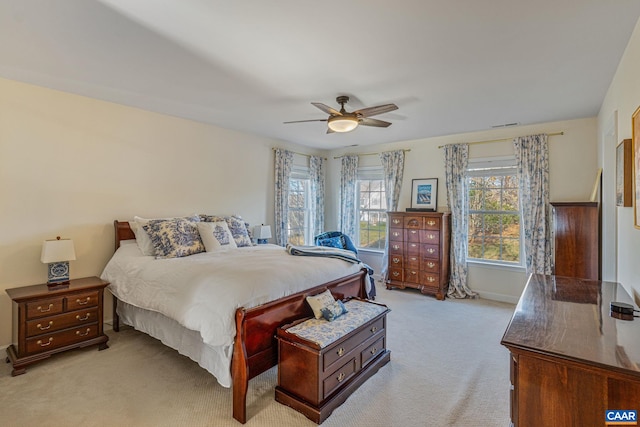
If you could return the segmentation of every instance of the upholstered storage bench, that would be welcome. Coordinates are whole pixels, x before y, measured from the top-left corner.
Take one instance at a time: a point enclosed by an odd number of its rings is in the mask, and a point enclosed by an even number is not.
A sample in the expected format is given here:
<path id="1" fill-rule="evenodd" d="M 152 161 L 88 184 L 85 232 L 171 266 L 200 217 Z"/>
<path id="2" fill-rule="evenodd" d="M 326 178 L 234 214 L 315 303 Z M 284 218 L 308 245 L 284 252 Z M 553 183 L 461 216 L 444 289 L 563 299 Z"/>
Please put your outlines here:
<path id="1" fill-rule="evenodd" d="M 390 360 L 390 351 L 386 349 L 386 315 L 390 310 L 384 305 L 358 299 L 353 299 L 344 303 L 348 311 L 331 322 L 324 319 L 303 319 L 279 328 L 277 332 L 279 361 L 278 366 L 278 382 L 275 393 L 276 401 L 296 409 L 314 422 L 320 424 L 339 406 L 346 401 L 349 395 Z"/>

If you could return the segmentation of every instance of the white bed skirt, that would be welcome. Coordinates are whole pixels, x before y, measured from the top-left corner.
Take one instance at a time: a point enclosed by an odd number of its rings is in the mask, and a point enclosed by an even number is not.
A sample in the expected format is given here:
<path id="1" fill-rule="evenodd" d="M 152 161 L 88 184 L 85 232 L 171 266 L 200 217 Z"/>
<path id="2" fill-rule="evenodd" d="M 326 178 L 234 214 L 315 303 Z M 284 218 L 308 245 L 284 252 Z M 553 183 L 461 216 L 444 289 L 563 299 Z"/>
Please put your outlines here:
<path id="1" fill-rule="evenodd" d="M 231 358 L 232 346 L 226 348 L 209 346 L 204 343 L 199 332 L 187 329 L 174 320 L 165 316 L 160 313 L 139 308 L 118 300 L 117 311 L 121 323 L 128 325 L 157 339 L 167 346 L 176 350 L 181 354 L 191 359 L 213 375 L 221 386 L 229 388 L 232 382 L 231 373 L 227 361 Z"/>

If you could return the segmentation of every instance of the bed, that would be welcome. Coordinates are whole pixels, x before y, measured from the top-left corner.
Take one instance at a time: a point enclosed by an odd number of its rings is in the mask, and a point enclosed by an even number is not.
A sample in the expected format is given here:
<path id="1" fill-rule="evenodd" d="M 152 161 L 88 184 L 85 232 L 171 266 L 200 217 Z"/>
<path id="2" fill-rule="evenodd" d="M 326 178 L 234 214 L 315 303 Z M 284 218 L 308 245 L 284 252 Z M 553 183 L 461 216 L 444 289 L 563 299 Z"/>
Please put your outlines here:
<path id="1" fill-rule="evenodd" d="M 156 338 L 194 360 L 216 377 L 221 385 L 232 388 L 233 398 L 233 418 L 244 424 L 247 419 L 246 398 L 250 379 L 277 365 L 277 345 L 274 333 L 279 326 L 297 319 L 311 316 L 312 312 L 305 300 L 306 296 L 313 295 L 329 289 L 336 298 L 343 299 L 350 297 L 366 298 L 368 281 L 367 270 L 358 264 L 352 264 L 339 260 L 299 258 L 295 260 L 296 269 L 308 264 L 310 272 L 299 273 L 289 272 L 305 279 L 271 292 L 271 287 L 278 288 L 285 279 L 268 272 L 265 266 L 264 280 L 254 280 L 256 288 L 267 293 L 244 305 L 228 302 L 224 309 L 215 310 L 216 316 L 231 320 L 233 334 L 229 337 L 217 337 L 216 331 L 198 330 L 198 325 L 190 325 L 190 321 L 199 319 L 201 314 L 207 307 L 184 310 L 168 309 L 162 305 L 172 304 L 172 300 L 187 298 L 179 292 L 180 287 L 162 289 L 152 293 L 160 295 L 158 305 L 149 305 L 141 298 L 143 286 L 127 283 L 142 270 L 158 266 L 174 269 L 167 272 L 161 271 L 158 276 L 170 277 L 169 281 L 181 282 L 181 275 L 187 272 L 199 280 L 204 276 L 185 264 L 183 260 L 153 264 L 153 257 L 144 257 L 141 252 L 136 253 L 135 236 L 129 222 L 115 220 L 114 224 L 115 230 L 115 253 L 101 276 L 110 282 L 109 289 L 114 296 L 113 313 L 113 328 L 117 333 L 121 321 Z M 270 257 L 292 257 L 283 248 L 273 245 L 260 245 L 250 248 L 241 248 L 219 261 L 201 254 L 189 256 L 196 265 L 227 261 L 234 257 L 248 256 L 256 260 L 265 257 L 265 265 L 273 262 Z M 327 263 L 341 266 L 344 271 L 327 274 L 320 280 L 316 271 Z M 250 263 L 255 274 L 261 263 L 256 261 Z M 200 301 L 209 301 L 205 292 L 196 299 Z M 126 267 L 130 257 L 137 259 L 131 259 L 131 268 Z M 188 294 L 193 290 L 187 286 L 184 292 Z M 193 310 L 196 316 L 188 317 Z M 227 374 L 230 380 L 228 385 L 226 380 Z M 190 283 L 193 279 L 183 280 Z M 243 281 L 238 274 L 238 281 Z"/>

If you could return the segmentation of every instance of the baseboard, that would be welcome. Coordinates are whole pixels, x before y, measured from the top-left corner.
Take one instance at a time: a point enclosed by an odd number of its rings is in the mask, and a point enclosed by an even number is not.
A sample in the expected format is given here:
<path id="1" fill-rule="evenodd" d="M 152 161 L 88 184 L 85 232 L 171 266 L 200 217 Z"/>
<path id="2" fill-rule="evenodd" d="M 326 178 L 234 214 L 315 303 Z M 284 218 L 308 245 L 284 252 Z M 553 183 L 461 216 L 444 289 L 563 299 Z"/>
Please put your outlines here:
<path id="1" fill-rule="evenodd" d="M 481 298 L 496 301 L 509 303 L 516 304 L 518 303 L 519 297 L 512 296 L 494 293 L 488 292 L 483 292 L 481 291 L 477 293 Z"/>

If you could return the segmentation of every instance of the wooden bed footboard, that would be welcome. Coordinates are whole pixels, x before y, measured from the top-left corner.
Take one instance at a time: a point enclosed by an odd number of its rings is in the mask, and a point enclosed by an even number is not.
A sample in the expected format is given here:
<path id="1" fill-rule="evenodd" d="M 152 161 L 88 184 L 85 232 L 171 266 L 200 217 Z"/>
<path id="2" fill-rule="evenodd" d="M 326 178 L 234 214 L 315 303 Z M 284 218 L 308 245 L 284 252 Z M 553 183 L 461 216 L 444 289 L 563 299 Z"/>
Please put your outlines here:
<path id="1" fill-rule="evenodd" d="M 357 273 L 279 299 L 250 309 L 238 308 L 235 315 L 236 329 L 231 368 L 233 400 L 233 417 L 243 424 L 247 421 L 246 400 L 249 380 L 271 368 L 277 364 L 277 342 L 275 338 L 277 328 L 294 320 L 313 315 L 311 308 L 306 303 L 305 296 L 314 295 L 329 289 L 337 300 L 353 297 L 367 298 L 366 290 L 367 270 L 363 269 Z M 116 251 L 120 246 L 121 241 L 136 239 L 129 222 L 114 220 Z M 119 329 L 119 318 L 116 312 L 117 298 L 113 296 L 113 328 L 116 333 Z"/>
<path id="2" fill-rule="evenodd" d="M 251 309 L 240 308 L 236 310 L 236 333 L 232 361 L 233 397 L 233 417 L 238 421 L 244 424 L 247 420 L 246 407 L 246 397 L 248 389 L 248 380 L 277 365 L 277 342 L 275 338 L 277 328 L 296 319 L 313 316 L 313 312 L 306 302 L 305 296 L 314 295 L 329 289 L 336 299 L 344 299 L 350 297 L 366 298 L 366 290 L 365 281 L 367 271 L 364 269 L 357 273 L 259 306 Z"/>

